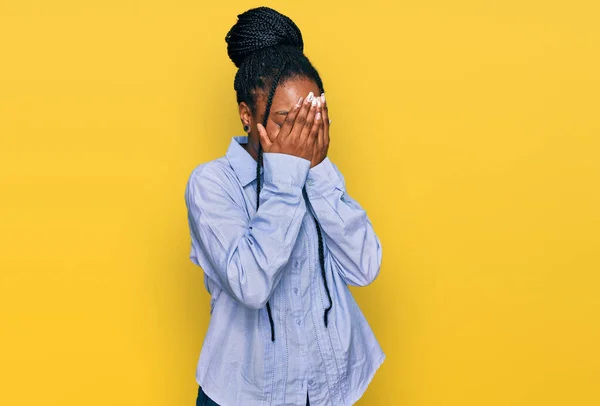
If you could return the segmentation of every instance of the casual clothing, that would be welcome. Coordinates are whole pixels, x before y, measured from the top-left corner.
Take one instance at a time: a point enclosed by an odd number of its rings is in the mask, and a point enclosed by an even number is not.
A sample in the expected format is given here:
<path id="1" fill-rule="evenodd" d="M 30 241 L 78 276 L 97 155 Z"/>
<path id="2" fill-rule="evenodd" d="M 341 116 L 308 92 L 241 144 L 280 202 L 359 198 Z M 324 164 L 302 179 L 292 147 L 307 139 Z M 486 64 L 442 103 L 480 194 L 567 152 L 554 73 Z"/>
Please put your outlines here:
<path id="1" fill-rule="evenodd" d="M 362 395 L 386 357 L 347 285 L 366 286 L 378 276 L 382 257 L 381 244 L 365 211 L 346 191 L 344 179 L 336 165 L 327 158 L 311 169 L 309 160 L 288 154 L 264 152 L 261 170 L 260 206 L 256 211 L 256 160 L 240 145 L 248 142 L 247 136 L 232 137 L 225 156 L 200 165 L 191 172 L 185 191 L 191 237 L 191 260 L 203 269 L 205 287 L 211 295 L 211 318 L 197 365 L 196 380 L 209 397 L 222 406 L 305 406 L 307 391 L 313 405 L 326 406 L 353 405 Z M 319 263 L 316 218 L 322 232 L 326 279 L 332 299 L 332 308 L 328 315 L 328 327 L 324 322 L 324 311 L 329 305 Z M 271 329 L 266 305 L 268 301 L 272 311 L 275 340 L 271 341 Z"/>

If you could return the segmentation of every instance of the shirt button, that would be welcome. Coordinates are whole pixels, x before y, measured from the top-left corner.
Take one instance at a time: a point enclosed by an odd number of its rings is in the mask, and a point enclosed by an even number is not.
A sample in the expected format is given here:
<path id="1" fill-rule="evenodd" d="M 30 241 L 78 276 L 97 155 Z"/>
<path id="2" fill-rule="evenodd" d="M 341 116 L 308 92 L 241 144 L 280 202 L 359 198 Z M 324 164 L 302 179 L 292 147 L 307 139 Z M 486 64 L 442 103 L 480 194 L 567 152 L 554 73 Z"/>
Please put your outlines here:
<path id="1" fill-rule="evenodd" d="M 298 294 L 298 289 L 299 288 L 295 287 L 293 289 L 294 294 L 298 295 L 296 294 Z"/>
<path id="2" fill-rule="evenodd" d="M 313 185 L 313 181 L 312 179 L 308 179 L 307 182 L 308 185 L 311 186 Z"/>
<path id="3" fill-rule="evenodd" d="M 314 381 L 311 379 L 309 379 L 308 382 L 309 385 L 313 385 Z"/>
<path id="4" fill-rule="evenodd" d="M 297 268 L 299 267 L 299 262 L 300 261 L 296 260 L 294 262 L 294 267 Z"/>
<path id="5" fill-rule="evenodd" d="M 296 324 L 299 325 L 301 324 L 301 319 L 296 319 Z"/>
<path id="6" fill-rule="evenodd" d="M 305 350 L 301 350 L 301 352 L 300 352 L 302 356 L 305 356 L 306 355 L 306 351 Z"/>

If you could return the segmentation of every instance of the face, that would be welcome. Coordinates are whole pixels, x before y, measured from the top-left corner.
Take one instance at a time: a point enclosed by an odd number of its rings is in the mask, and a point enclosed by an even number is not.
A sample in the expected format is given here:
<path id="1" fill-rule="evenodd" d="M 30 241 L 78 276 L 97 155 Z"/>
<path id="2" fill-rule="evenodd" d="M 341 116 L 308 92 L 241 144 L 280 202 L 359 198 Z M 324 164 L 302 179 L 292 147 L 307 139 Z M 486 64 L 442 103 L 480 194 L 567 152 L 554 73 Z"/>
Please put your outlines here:
<path id="1" fill-rule="evenodd" d="M 304 77 L 292 78 L 279 83 L 274 95 L 266 128 L 269 138 L 273 141 L 277 137 L 279 130 L 285 119 L 288 112 L 301 96 L 306 97 L 311 91 L 317 96 L 321 95 L 317 83 L 312 80 Z M 260 137 L 258 131 L 256 124 L 263 122 L 268 94 L 261 91 L 258 95 L 256 103 L 256 111 L 252 114 L 248 106 L 243 101 L 239 106 L 242 125 L 247 124 L 251 129 L 249 136 L 249 144 L 246 144 L 246 150 L 257 160 L 257 150 Z"/>

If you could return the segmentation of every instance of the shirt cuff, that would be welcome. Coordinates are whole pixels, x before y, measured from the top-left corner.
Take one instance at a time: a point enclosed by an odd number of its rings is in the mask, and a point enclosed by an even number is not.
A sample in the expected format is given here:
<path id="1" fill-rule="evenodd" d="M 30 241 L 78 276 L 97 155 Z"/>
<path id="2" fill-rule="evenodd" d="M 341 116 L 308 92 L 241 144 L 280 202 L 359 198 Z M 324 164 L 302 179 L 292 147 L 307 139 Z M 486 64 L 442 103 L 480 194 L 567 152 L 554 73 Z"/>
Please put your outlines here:
<path id="1" fill-rule="evenodd" d="M 283 184 L 295 186 L 302 188 L 304 186 L 311 161 L 306 159 L 289 154 L 274 152 L 263 152 L 264 181 L 276 184 Z"/>
<path id="2" fill-rule="evenodd" d="M 330 157 L 325 157 L 320 163 L 309 169 L 306 184 L 306 188 L 308 196 L 314 196 L 321 195 L 326 192 L 338 188 L 343 190 L 343 182 L 329 158 Z"/>

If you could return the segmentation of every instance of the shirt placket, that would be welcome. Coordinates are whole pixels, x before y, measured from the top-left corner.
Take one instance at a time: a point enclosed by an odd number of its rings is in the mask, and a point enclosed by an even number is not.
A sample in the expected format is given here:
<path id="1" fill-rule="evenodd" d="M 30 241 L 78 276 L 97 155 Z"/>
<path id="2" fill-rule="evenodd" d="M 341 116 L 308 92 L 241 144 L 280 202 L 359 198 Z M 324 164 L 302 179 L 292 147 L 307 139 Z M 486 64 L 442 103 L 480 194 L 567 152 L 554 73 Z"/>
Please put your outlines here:
<path id="1" fill-rule="evenodd" d="M 310 315 L 316 324 L 315 329 L 311 329 L 311 334 L 315 334 L 309 343 L 310 347 L 310 352 L 313 356 L 311 374 L 308 379 L 309 393 L 315 394 L 315 404 L 324 404 L 329 400 L 334 405 L 343 403 L 339 393 L 340 377 L 336 363 L 334 350 L 331 345 L 330 329 L 324 328 L 323 308 L 328 304 L 324 302 L 324 290 L 318 254 L 317 233 L 315 222 L 316 217 L 309 202 L 307 202 L 307 214 L 303 220 L 311 225 L 305 225 L 306 232 L 309 236 L 308 240 L 313 246 L 312 250 L 307 247 L 307 256 L 311 261 L 312 271 L 310 276 L 311 280 L 306 283 L 316 284 L 310 288 L 314 296 Z M 305 303 L 311 303 L 311 294 L 308 290 Z M 308 197 L 304 191 L 307 201 Z M 309 273 L 307 268 L 307 279 Z M 314 253 L 312 257 L 310 251 Z"/>
<path id="2" fill-rule="evenodd" d="M 293 372 L 297 375 L 290 392 L 296 404 L 301 405 L 306 405 L 307 382 L 310 369 L 309 350 L 309 345 L 305 327 L 308 302 L 308 292 L 309 288 L 308 271 L 308 248 L 306 238 L 306 234 L 301 231 L 298 237 L 305 239 L 298 246 L 302 251 L 296 252 L 291 260 L 290 278 L 291 290 L 291 306 L 290 310 L 291 314 L 290 320 L 296 333 L 292 336 L 296 338 L 296 343 L 291 343 L 290 349 L 295 352 L 297 370 Z M 306 227 L 306 221 L 310 219 L 305 216 L 302 227 Z"/>

